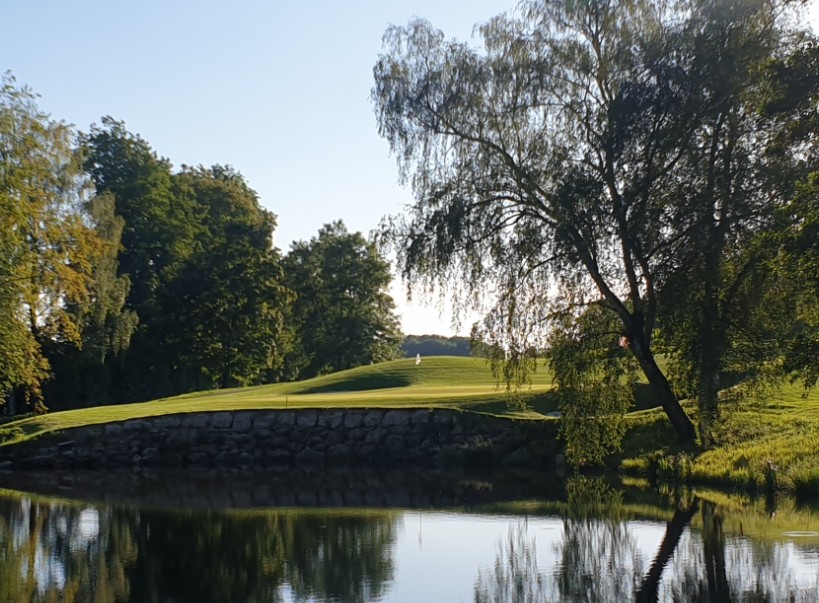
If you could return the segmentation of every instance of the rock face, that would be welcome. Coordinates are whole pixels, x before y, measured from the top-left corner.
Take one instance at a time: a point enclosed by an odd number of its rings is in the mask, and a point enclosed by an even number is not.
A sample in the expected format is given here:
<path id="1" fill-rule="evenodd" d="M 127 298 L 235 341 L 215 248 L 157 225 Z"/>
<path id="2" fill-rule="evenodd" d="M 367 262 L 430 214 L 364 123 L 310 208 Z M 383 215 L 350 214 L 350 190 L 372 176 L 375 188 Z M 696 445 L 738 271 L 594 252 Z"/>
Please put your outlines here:
<path id="1" fill-rule="evenodd" d="M 298 411 L 247 411 L 181 414 L 69 429 L 0 449 L 0 466 L 6 469 L 163 467 L 174 468 L 305 466 L 393 466 L 410 465 L 433 466 L 461 466 L 522 465 L 533 468 L 551 468 L 558 453 L 555 425 L 551 422 L 518 421 L 449 410 L 408 409 L 387 411 L 378 409 L 324 410 L 311 409 Z"/>

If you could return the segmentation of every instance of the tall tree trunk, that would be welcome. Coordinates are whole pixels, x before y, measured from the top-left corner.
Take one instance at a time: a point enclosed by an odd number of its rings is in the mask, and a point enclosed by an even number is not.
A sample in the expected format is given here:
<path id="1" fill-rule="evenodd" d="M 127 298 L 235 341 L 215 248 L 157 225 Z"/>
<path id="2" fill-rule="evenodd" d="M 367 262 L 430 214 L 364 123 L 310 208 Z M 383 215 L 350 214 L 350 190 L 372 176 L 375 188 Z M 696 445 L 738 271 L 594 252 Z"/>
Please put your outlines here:
<path id="1" fill-rule="evenodd" d="M 721 337 L 717 329 L 704 323 L 700 363 L 699 417 L 701 442 L 703 447 L 710 448 L 714 442 L 711 431 L 718 416 L 718 397 L 720 382 Z"/>
<path id="2" fill-rule="evenodd" d="M 639 363 L 657 399 L 660 403 L 681 442 L 687 445 L 693 445 L 696 440 L 696 430 L 691 420 L 682 408 L 667 379 L 657 364 L 650 348 L 636 337 L 630 345 L 632 351 Z"/>
<path id="3" fill-rule="evenodd" d="M 13 388 L 11 391 L 7 400 L 6 414 L 10 416 L 15 416 L 17 413 L 17 391 Z"/>
<path id="4" fill-rule="evenodd" d="M 725 329 L 722 325 L 719 296 L 720 282 L 720 267 L 721 239 L 716 232 L 713 236 L 715 242 L 707 253 L 706 257 L 704 281 L 704 296 L 702 308 L 700 334 L 699 385 L 699 409 L 700 437 L 703 447 L 710 448 L 713 442 L 711 431 L 718 416 L 718 396 L 720 384 L 721 360 L 724 348 Z"/>

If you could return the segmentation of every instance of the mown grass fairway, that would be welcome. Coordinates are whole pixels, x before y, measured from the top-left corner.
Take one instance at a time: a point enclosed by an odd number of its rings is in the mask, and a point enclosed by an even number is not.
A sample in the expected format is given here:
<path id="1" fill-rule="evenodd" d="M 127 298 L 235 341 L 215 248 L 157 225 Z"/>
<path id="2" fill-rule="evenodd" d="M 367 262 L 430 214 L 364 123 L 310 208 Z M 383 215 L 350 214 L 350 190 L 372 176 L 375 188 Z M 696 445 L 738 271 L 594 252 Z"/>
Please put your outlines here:
<path id="1" fill-rule="evenodd" d="M 543 418 L 543 413 L 556 409 L 556 402 L 549 392 L 552 387 L 551 375 L 543 367 L 535 374 L 532 387 L 511 396 L 494 378 L 487 362 L 481 359 L 458 357 L 428 357 L 417 366 L 414 359 L 405 359 L 358 368 L 300 382 L 199 392 L 142 403 L 108 406 L 51 413 L 0 425 L 0 441 L 9 444 L 49 432 L 74 427 L 168 414 L 231 410 L 370 407 L 375 408 L 396 408 L 419 407 L 454 408 L 521 418 Z"/>

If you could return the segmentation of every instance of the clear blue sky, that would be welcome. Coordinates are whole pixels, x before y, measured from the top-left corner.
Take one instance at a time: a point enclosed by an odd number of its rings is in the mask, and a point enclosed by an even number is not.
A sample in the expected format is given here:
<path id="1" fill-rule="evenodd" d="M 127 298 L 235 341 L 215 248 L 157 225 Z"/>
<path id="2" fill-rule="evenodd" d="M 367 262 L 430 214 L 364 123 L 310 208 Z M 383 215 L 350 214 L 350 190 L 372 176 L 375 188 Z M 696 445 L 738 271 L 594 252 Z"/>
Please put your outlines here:
<path id="1" fill-rule="evenodd" d="M 353 0 L 346 2 L 323 0 L 161 0 L 5 0 L 0 38 L 0 71 L 11 70 L 19 82 L 27 84 L 42 96 L 40 107 L 84 130 L 106 114 L 125 121 L 130 131 L 141 134 L 158 152 L 178 165 L 231 164 L 244 174 L 264 205 L 279 216 L 275 242 L 285 253 L 293 240 L 308 239 L 325 223 L 342 218 L 351 230 L 371 231 L 385 214 L 395 213 L 412 200 L 410 191 L 397 185 L 397 171 L 386 142 L 378 137 L 369 94 L 372 83 L 371 70 L 381 49 L 381 38 L 388 24 L 404 24 L 413 16 L 425 17 L 449 36 L 470 40 L 474 25 L 513 7 L 516 0 Z M 394 291 L 407 333 L 450 332 L 447 318 L 440 319 L 437 310 L 417 303 L 409 307 L 398 290 Z"/>
<path id="2" fill-rule="evenodd" d="M 252 0 L 136 0 L 5 0 L 0 39 L 0 71 L 11 70 L 17 79 L 41 95 L 40 107 L 84 130 L 106 114 L 125 121 L 129 130 L 143 136 L 161 154 L 176 164 L 231 164 L 243 173 L 266 207 L 279 216 L 275 242 L 285 253 L 293 240 L 311 238 L 324 223 L 342 218 L 351 230 L 371 231 L 385 214 L 397 212 L 412 199 L 409 191 L 397 185 L 397 170 L 386 143 L 378 135 L 369 95 L 372 84 L 372 68 L 381 49 L 381 38 L 388 24 L 404 24 L 413 16 L 425 17 L 451 37 L 470 39 L 474 25 L 514 6 L 514 0 L 353 0 L 349 2 Z M 401 293 L 395 292 L 407 333 L 448 331 L 448 322 L 438 320 L 437 310 L 406 306 Z"/>

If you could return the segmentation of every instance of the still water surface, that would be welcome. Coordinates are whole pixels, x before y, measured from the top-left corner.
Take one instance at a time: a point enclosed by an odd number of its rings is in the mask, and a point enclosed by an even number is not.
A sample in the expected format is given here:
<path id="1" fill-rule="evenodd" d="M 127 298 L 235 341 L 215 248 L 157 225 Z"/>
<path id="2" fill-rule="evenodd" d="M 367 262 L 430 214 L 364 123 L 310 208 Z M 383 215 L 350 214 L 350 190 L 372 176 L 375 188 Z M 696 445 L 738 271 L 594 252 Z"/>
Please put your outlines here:
<path id="1" fill-rule="evenodd" d="M 786 500 L 749 501 L 723 495 L 670 492 L 665 495 L 612 486 L 601 480 L 586 478 L 565 483 L 543 477 L 509 480 L 455 476 L 312 475 L 281 474 L 219 476 L 43 475 L 0 479 L 7 489 L 0 491 L 0 601 L 155 602 L 465 602 L 483 603 L 561 601 L 615 602 L 624 601 L 819 601 L 819 515 L 810 507 Z"/>

